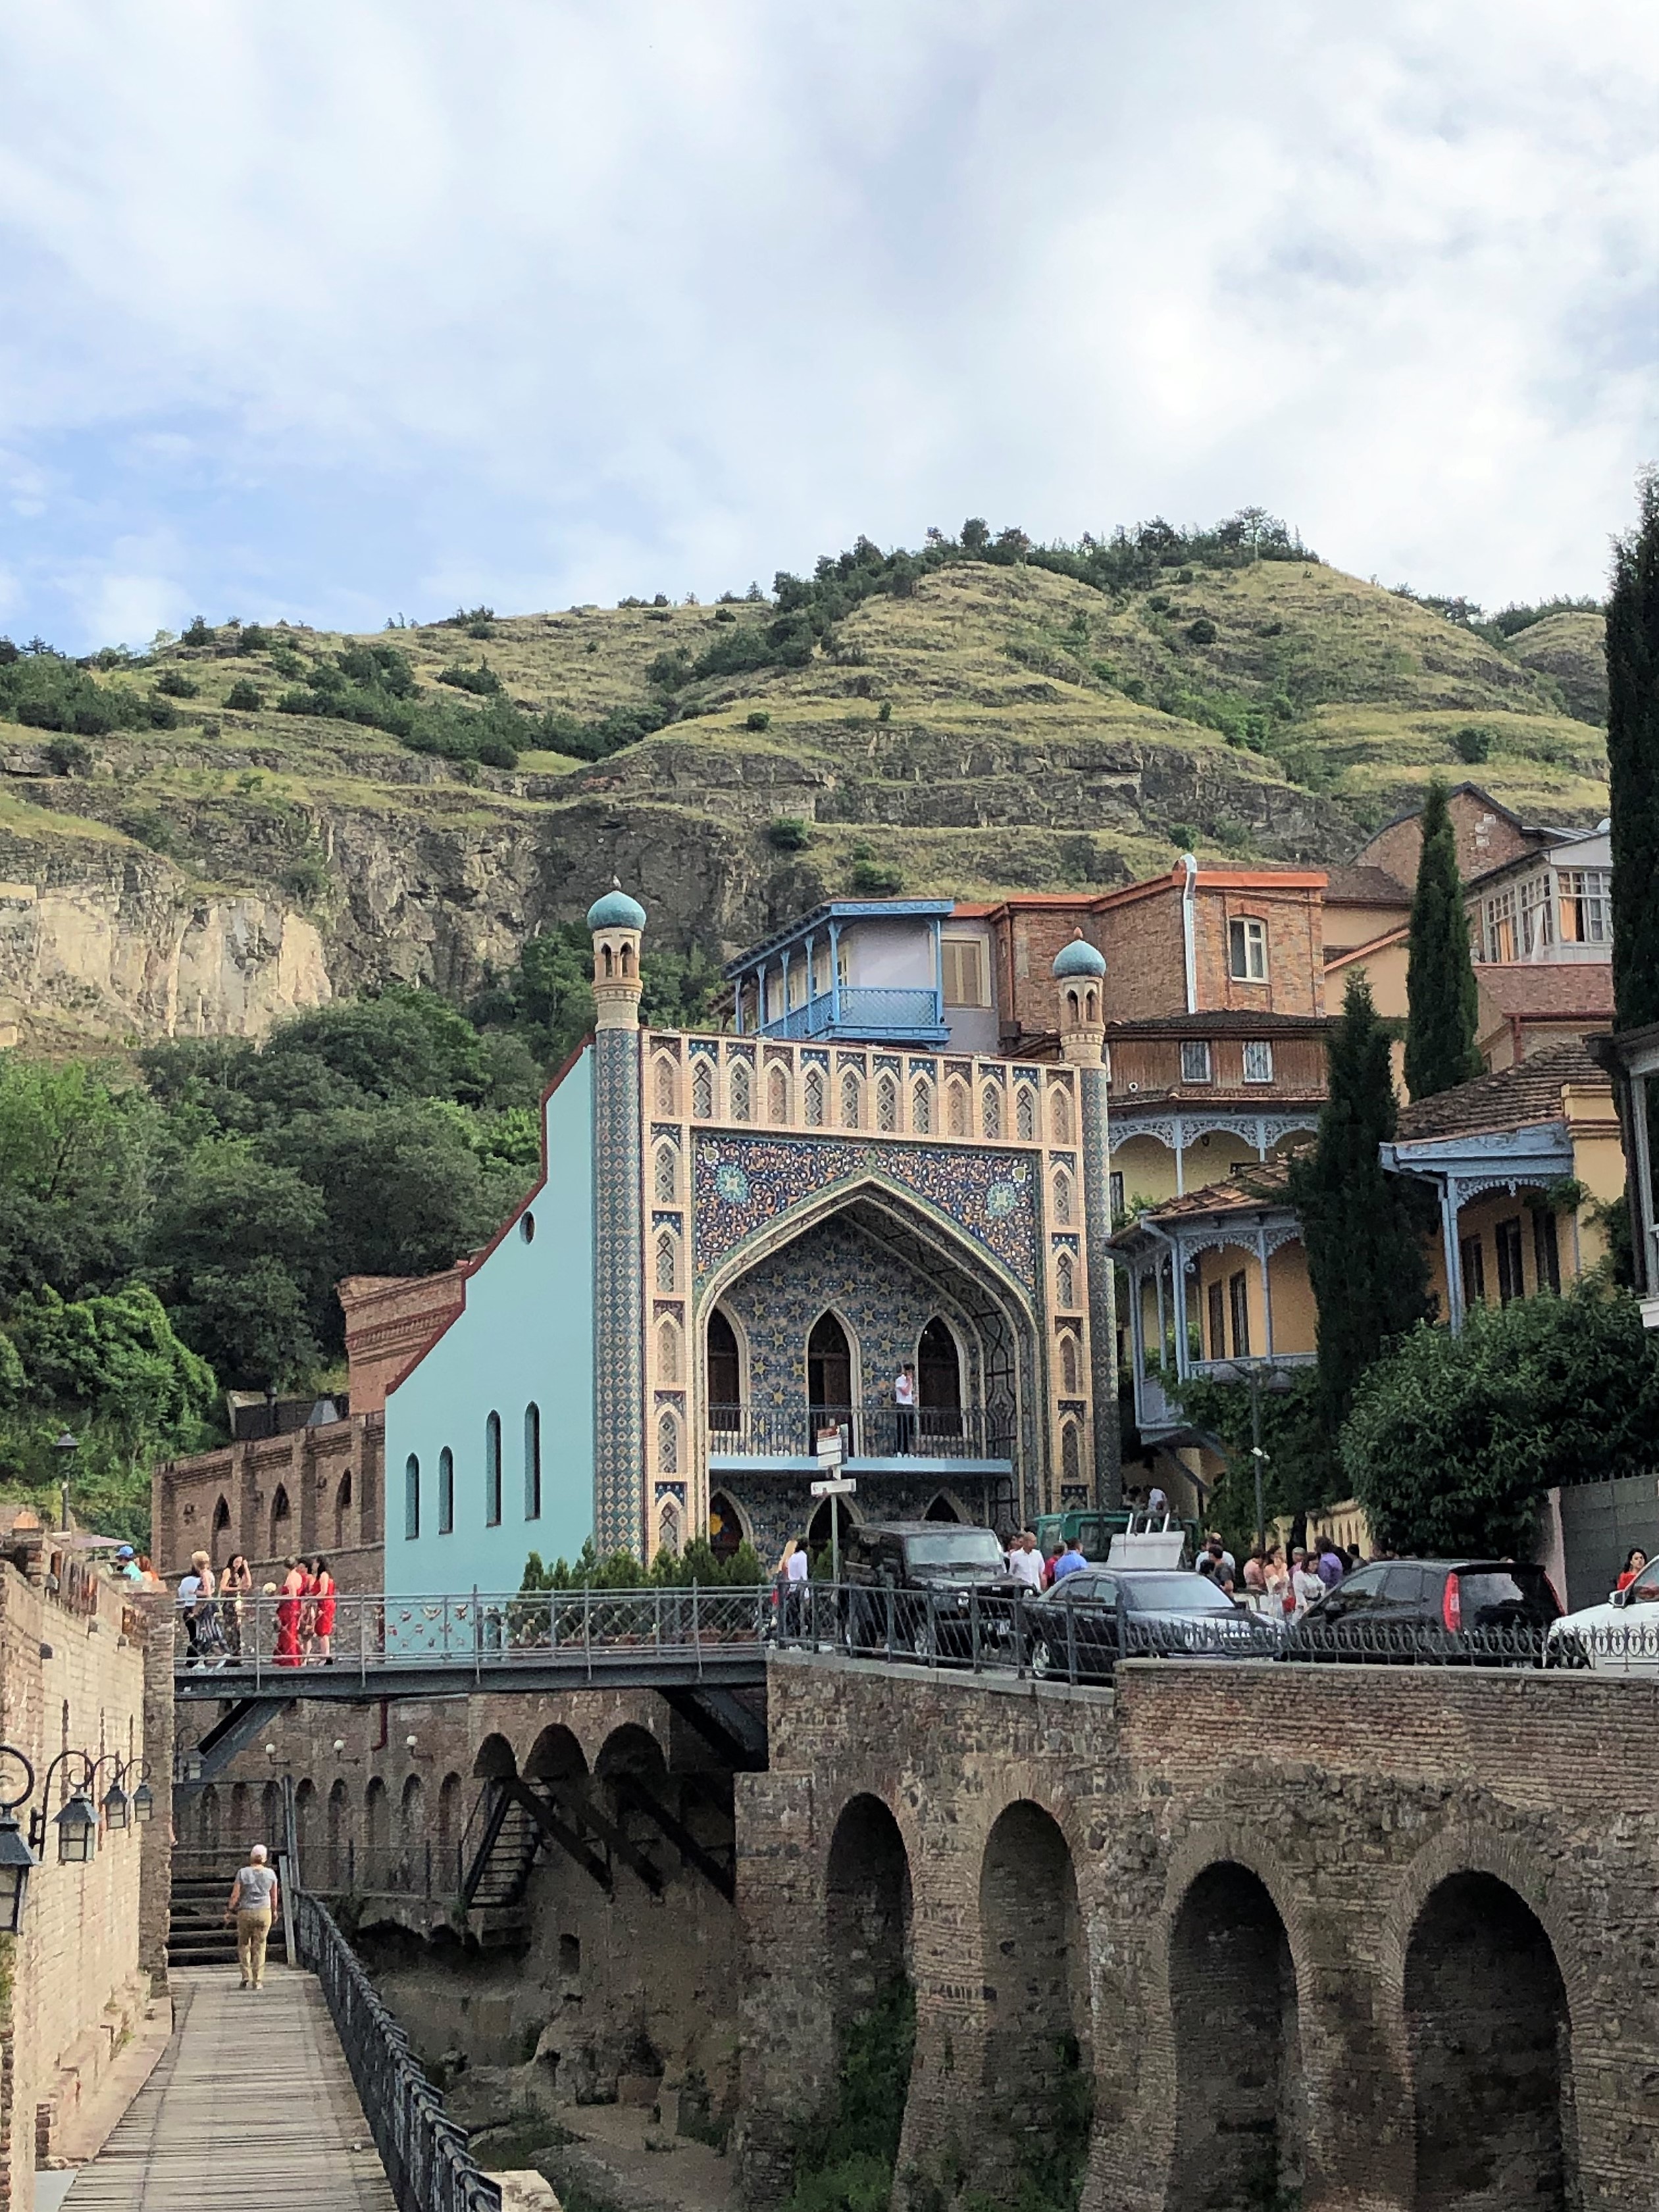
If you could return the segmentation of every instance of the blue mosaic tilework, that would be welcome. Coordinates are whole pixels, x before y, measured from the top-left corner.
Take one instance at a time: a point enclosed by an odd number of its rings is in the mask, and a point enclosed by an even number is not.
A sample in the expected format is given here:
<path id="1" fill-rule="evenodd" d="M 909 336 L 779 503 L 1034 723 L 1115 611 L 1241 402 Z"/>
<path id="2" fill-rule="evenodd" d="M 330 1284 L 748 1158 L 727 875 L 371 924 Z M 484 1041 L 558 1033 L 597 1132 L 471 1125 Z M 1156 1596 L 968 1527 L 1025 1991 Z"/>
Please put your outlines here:
<path id="1" fill-rule="evenodd" d="M 641 1249 L 643 1208 L 639 1033 L 624 1030 L 599 1030 L 593 1045 L 595 1461 L 594 1534 L 600 1553 L 623 1547 L 643 1556 L 645 1529 Z"/>
<path id="2" fill-rule="evenodd" d="M 928 1146 L 871 1137 L 848 1140 L 732 1136 L 697 1136 L 694 1145 L 692 1182 L 696 1279 L 700 1285 L 735 1250 L 800 1202 L 869 1178 L 885 1182 L 951 1222 L 998 1259 L 1020 1283 L 1035 1291 L 1037 1271 L 1036 1154 Z"/>
<path id="3" fill-rule="evenodd" d="M 1094 1425 L 1095 1477 L 1097 1503 L 1114 1509 L 1121 1502 L 1119 1425 L 1112 1414 L 1117 1398 L 1115 1269 L 1109 1243 L 1112 1231 L 1109 1172 L 1109 1080 L 1103 1068 L 1080 1068 L 1085 1219 L 1089 1274 L 1091 1389 L 1098 1413 Z"/>
<path id="4" fill-rule="evenodd" d="M 893 1384 L 903 1360 L 916 1361 L 921 1333 L 936 1314 L 953 1323 L 964 1358 L 961 1381 L 964 1405 L 983 1403 L 982 1352 L 975 1323 L 953 1297 L 852 1223 L 832 1216 L 761 1261 L 723 1292 L 720 1304 L 738 1323 L 747 1350 L 746 1401 L 760 1409 L 799 1408 L 802 1449 L 807 1449 L 806 1345 L 814 1321 L 833 1308 L 848 1336 L 854 1363 L 854 1392 L 862 1404 L 893 1403 Z"/>

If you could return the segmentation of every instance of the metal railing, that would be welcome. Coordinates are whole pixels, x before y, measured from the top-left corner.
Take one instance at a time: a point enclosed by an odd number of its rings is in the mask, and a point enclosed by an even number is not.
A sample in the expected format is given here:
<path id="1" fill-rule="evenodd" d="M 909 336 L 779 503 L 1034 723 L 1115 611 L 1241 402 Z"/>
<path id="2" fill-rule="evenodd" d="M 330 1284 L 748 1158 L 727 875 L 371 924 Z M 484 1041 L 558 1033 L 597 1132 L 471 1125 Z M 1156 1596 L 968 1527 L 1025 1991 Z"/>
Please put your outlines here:
<path id="1" fill-rule="evenodd" d="M 459 1895 L 464 1869 L 459 1844 L 429 1835 L 402 1844 L 363 1844 L 350 1838 L 334 1844 L 311 1843 L 305 1852 L 306 1885 L 321 1896 L 396 1897 L 451 1899 Z"/>
<path id="2" fill-rule="evenodd" d="M 331 1665 L 339 1675 L 362 1680 L 391 1669 L 501 1669 L 557 1660 L 578 1675 L 596 1654 L 636 1660 L 644 1670 L 653 1659 L 695 1662 L 702 1656 L 757 1653 L 771 1615 L 770 1586 L 705 1587 L 693 1585 L 628 1590 L 584 1589 L 544 1593 L 418 1597 L 374 1595 L 337 1597 L 326 1652 L 313 1626 L 307 1632 L 304 1601 L 244 1597 L 235 1646 L 224 1636 L 216 1601 L 175 1626 L 175 1669 L 185 1674 L 234 1673 L 236 1691 L 282 1692 L 302 1674 Z"/>
<path id="3" fill-rule="evenodd" d="M 1120 1661 L 1141 1659 L 1596 1670 L 1659 1674 L 1659 1622 L 1583 1628 L 1522 1623 L 1452 1632 L 1433 1623 L 1364 1620 L 1285 1621 L 1262 1609 L 1173 1617 L 965 1589 L 904 1590 L 890 1587 L 814 1583 L 793 1586 L 781 1598 L 775 1638 L 781 1648 L 876 1658 L 902 1664 L 1081 1683 L 1109 1681 Z"/>
<path id="4" fill-rule="evenodd" d="M 844 1453 L 848 1459 L 924 1458 L 953 1461 L 1012 1461 L 1013 1434 L 1012 1416 L 981 1408 L 921 1407 L 908 1409 L 879 1402 L 857 1407 L 769 1407 L 750 1404 L 710 1406 L 708 1414 L 708 1443 L 711 1454 L 747 1457 L 815 1458 L 819 1429 L 836 1425 L 842 1431 Z"/>
<path id="5" fill-rule="evenodd" d="M 387 2010 L 325 1906 L 314 1893 L 301 1892 L 295 1911 L 300 1964 L 316 1972 L 399 2212 L 501 2212 L 501 2193 L 469 2153 L 466 2134 L 447 2117 L 441 2098 L 410 2052 L 406 2033 Z"/>
<path id="6" fill-rule="evenodd" d="M 838 995 L 828 991 L 818 993 L 802 1004 L 764 1021 L 760 1026 L 765 1036 L 799 1039 L 822 1035 L 834 1026 L 871 1036 L 908 1034 L 941 1028 L 944 1019 L 941 999 L 933 987 L 842 987 Z"/>

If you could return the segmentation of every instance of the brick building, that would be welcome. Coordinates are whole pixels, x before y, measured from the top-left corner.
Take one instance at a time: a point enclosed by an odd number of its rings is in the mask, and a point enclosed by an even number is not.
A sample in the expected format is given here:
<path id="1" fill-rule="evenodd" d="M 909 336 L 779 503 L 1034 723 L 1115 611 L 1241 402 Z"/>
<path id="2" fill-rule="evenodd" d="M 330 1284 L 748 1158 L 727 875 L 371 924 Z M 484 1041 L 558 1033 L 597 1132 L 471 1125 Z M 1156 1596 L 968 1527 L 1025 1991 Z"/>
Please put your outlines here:
<path id="1" fill-rule="evenodd" d="M 20 1522 L 0 1549 L 0 1741 L 31 1764 L 35 1793 L 18 1811 L 26 1832 L 32 1811 L 47 1815 L 38 1867 L 31 1875 L 22 1932 L 0 1944 L 10 1954 L 0 1976 L 0 2204 L 23 2212 L 33 2203 L 33 2176 L 85 2118 L 116 2055 L 142 2019 L 154 1988 L 165 1985 L 173 1743 L 171 1603 L 137 1598 L 94 1570 L 88 1553 Z M 62 1753 L 85 1753 L 98 1765 L 91 1795 L 100 1809 L 97 1851 L 88 1864 L 59 1864 L 54 1820 L 83 1770 Z M 152 1818 L 117 1829 L 101 1812 L 118 1771 L 129 1796 L 144 1778 L 154 1796 Z M 24 1785 L 21 1766 L 4 1760 L 4 1794 L 14 1797 Z"/>

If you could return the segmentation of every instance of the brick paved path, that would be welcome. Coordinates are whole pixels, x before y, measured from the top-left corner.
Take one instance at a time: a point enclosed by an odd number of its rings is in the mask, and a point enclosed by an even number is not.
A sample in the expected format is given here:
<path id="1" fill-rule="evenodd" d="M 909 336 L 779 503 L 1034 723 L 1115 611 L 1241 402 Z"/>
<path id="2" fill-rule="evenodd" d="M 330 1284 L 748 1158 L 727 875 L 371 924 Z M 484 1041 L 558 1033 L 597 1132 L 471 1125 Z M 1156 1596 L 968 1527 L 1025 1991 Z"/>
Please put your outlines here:
<path id="1" fill-rule="evenodd" d="M 176 2016 L 173 2037 L 154 2073 L 98 2156 L 82 2169 L 66 2199 L 67 2212 L 396 2212 L 392 2197 L 319 1986 L 309 1973 L 272 1966 L 264 1991 L 243 1994 L 234 1966 L 176 1970 L 172 1976 Z"/>

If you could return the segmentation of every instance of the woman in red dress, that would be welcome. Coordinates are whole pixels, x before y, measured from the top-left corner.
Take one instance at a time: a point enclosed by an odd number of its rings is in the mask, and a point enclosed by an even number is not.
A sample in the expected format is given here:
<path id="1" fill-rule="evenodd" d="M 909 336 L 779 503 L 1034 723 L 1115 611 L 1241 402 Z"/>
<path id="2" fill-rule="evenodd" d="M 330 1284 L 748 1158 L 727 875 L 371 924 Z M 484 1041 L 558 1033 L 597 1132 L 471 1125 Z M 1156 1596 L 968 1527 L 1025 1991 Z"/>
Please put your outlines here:
<path id="1" fill-rule="evenodd" d="M 315 1601 L 313 1635 L 313 1654 L 325 1664 L 332 1664 L 331 1641 L 335 1622 L 337 1588 L 325 1558 L 319 1556 L 314 1559 L 311 1587 Z"/>
<path id="2" fill-rule="evenodd" d="M 276 1666 L 298 1666 L 302 1663 L 301 1640 L 301 1619 L 307 1580 L 299 1559 L 294 1557 L 287 1562 L 287 1571 L 276 1607 L 276 1638 L 275 1659 Z"/>

